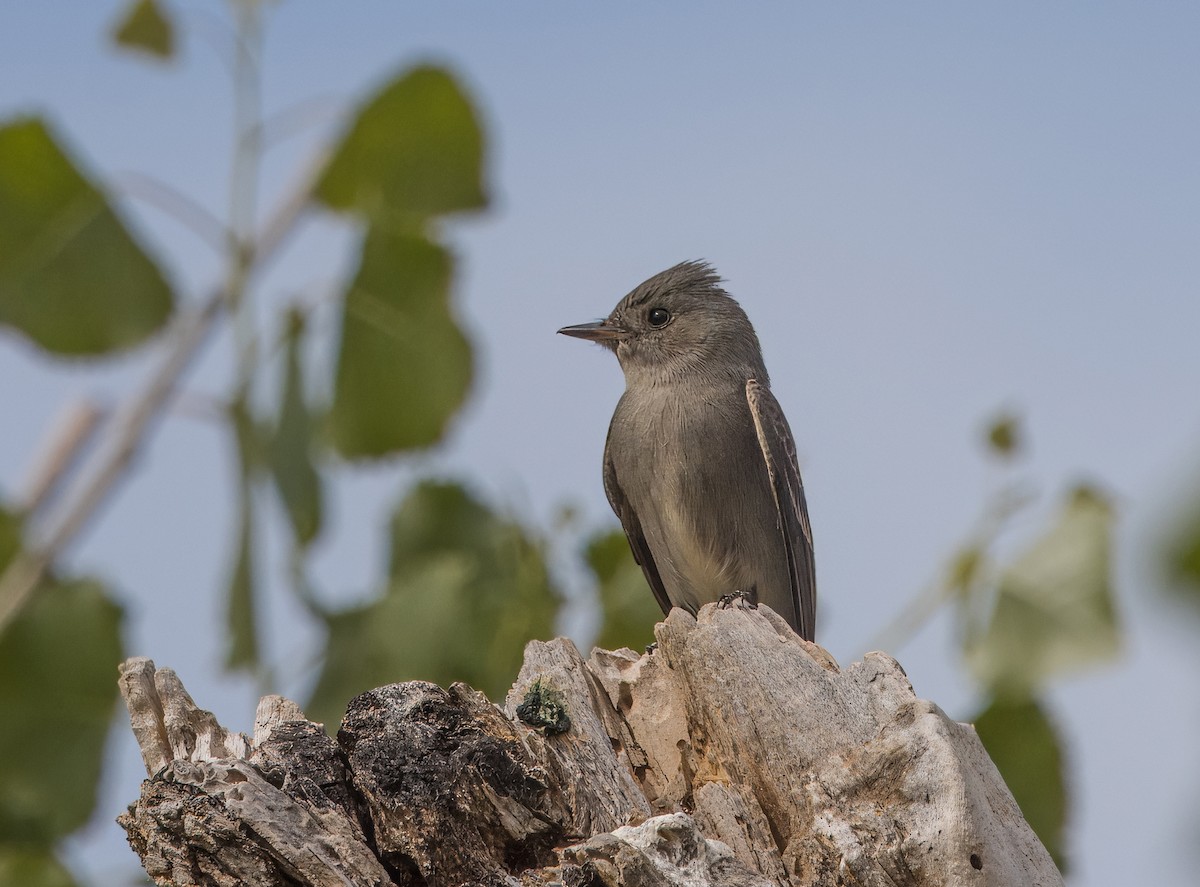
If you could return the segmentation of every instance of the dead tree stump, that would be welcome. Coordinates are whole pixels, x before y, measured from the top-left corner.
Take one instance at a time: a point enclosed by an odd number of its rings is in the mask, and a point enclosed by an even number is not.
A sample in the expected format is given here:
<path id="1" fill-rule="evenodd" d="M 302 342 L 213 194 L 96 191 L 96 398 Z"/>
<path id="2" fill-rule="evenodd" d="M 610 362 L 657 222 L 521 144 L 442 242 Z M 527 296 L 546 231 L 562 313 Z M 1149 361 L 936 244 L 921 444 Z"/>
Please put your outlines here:
<path id="1" fill-rule="evenodd" d="M 174 673 L 134 658 L 122 667 L 121 687 L 150 777 L 120 822 L 150 877 L 162 885 L 524 885 L 563 884 L 572 887 L 683 885 L 926 887 L 933 885 L 1059 885 L 1063 881 L 969 726 L 953 722 L 934 704 L 917 698 L 897 661 L 876 652 L 842 670 L 822 648 L 799 639 L 771 610 L 709 605 L 696 618 L 678 609 L 657 627 L 658 649 L 652 654 L 597 650 L 585 661 L 569 640 L 532 643 L 503 710 L 464 684 L 395 683 L 352 699 L 335 743 L 286 699 L 266 696 L 259 705 L 253 737 L 226 730 L 194 704 Z"/>

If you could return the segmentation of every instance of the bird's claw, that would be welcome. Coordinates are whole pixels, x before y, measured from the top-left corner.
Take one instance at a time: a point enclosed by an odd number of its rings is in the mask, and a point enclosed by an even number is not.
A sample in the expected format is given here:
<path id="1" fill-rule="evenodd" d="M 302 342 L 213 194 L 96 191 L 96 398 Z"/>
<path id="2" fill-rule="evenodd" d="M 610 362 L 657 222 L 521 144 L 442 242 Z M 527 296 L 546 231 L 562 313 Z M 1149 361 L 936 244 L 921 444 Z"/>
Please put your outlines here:
<path id="1" fill-rule="evenodd" d="M 752 609 L 757 609 L 757 603 L 751 593 L 739 590 L 720 596 L 717 602 L 720 609 L 726 609 L 731 606 L 737 600 L 742 600 Z"/>

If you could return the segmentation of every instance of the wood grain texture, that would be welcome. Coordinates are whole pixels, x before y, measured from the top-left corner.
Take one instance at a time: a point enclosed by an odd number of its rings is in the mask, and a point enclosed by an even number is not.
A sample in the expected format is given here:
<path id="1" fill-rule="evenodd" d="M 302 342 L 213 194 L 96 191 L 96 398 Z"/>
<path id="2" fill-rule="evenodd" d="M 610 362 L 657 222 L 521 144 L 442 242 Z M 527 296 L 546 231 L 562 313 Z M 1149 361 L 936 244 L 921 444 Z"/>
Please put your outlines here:
<path id="1" fill-rule="evenodd" d="M 737 885 L 911 887 L 934 885 L 1060 885 L 1062 880 L 970 727 L 953 722 L 935 704 L 918 698 L 896 660 L 876 652 L 842 670 L 822 648 L 802 640 L 768 607 L 706 605 L 696 617 L 676 609 L 658 627 L 654 654 L 597 650 L 586 660 L 570 641 L 533 642 L 502 709 L 469 687 L 410 682 L 382 687 L 352 699 L 336 741 L 282 697 L 266 697 L 257 711 L 253 739 L 225 729 L 191 700 L 176 675 L 133 659 L 122 669 L 121 685 L 150 777 L 122 822 L 147 871 L 158 884 L 578 885 Z M 540 722 L 525 702 L 531 695 L 568 716 Z"/>

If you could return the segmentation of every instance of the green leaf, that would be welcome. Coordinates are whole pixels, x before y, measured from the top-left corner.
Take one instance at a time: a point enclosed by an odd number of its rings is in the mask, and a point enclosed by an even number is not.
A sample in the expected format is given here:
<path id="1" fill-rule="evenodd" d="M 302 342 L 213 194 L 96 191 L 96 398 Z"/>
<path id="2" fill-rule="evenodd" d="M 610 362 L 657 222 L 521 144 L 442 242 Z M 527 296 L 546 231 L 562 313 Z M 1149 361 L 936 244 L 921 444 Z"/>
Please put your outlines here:
<path id="1" fill-rule="evenodd" d="M 1071 492 L 1056 525 L 1019 559 L 1001 573 L 995 608 L 980 637 L 965 648 L 968 663 L 980 681 L 994 691 L 1024 696 L 1050 676 L 1113 657 L 1119 648 L 1119 634 L 1111 586 L 1111 537 L 1113 516 L 1111 506 L 1100 492 L 1082 485 Z"/>
<path id="2" fill-rule="evenodd" d="M 170 20 L 155 0 L 136 0 L 127 6 L 125 13 L 113 31 L 113 40 L 117 45 L 125 48 L 143 52 L 164 60 L 171 58 L 174 52 L 174 29 Z"/>
<path id="3" fill-rule="evenodd" d="M 1011 458 L 1017 455 L 1023 446 L 1024 438 L 1019 418 L 1012 414 L 1002 414 L 992 421 L 987 430 L 986 439 L 990 450 L 996 455 L 1006 458 Z"/>
<path id="4" fill-rule="evenodd" d="M 443 248 L 419 237 L 388 233 L 373 227 L 366 236 L 359 270 L 346 296 L 334 396 L 329 419 L 333 444 L 346 458 L 377 457 L 434 444 L 442 437 L 451 418 L 465 400 L 472 376 L 472 349 L 450 311 L 451 258 Z"/>
<path id="5" fill-rule="evenodd" d="M 1184 527 L 1170 554 L 1170 563 L 1173 576 L 1178 580 L 1186 581 L 1200 590 L 1200 512 Z"/>
<path id="6" fill-rule="evenodd" d="M 393 518 L 389 580 L 379 597 L 370 603 L 327 616 L 329 633 L 326 660 L 312 700 L 304 709 L 324 723 L 336 723 L 351 697 L 380 684 L 415 679 L 431 680 L 444 685 L 455 680 L 465 681 L 496 698 L 506 691 L 517 674 L 526 642 L 549 636 L 561 600 L 548 574 L 541 543 L 512 521 L 497 515 L 456 484 L 425 482 L 418 485 L 399 506 Z"/>
<path id="7" fill-rule="evenodd" d="M 48 351 L 64 355 L 100 355 L 137 345 L 161 328 L 170 316 L 174 297 L 161 271 L 138 245 L 99 190 L 80 173 L 58 145 L 42 120 L 27 117 L 0 127 L 0 323 L 15 327 Z"/>
<path id="8" fill-rule="evenodd" d="M 398 505 L 391 517 L 388 579 L 402 580 L 415 562 L 445 555 L 453 559 L 464 552 L 471 552 L 472 561 L 482 559 L 489 562 L 475 564 L 481 568 L 489 566 L 496 556 L 497 536 L 506 537 L 516 526 L 500 519 L 459 484 L 448 482 L 424 481 L 416 486 Z"/>
<path id="9" fill-rule="evenodd" d="M 257 471 L 263 462 L 261 436 L 243 395 L 239 394 L 229 408 L 230 419 L 238 445 L 239 471 L 239 502 L 237 551 L 227 587 L 227 622 L 229 634 L 225 660 L 226 669 L 254 669 L 259 662 L 255 583 L 253 488 Z"/>
<path id="10" fill-rule="evenodd" d="M 1200 502 L 1197 502 L 1179 521 L 1178 527 L 1170 534 L 1163 557 L 1170 590 L 1196 607 L 1200 607 Z"/>
<path id="11" fill-rule="evenodd" d="M 227 597 L 227 622 L 229 634 L 224 667 L 231 670 L 255 668 L 259 661 L 255 593 L 252 514 L 248 501 L 243 498 L 239 516 L 237 554 L 228 584 Z"/>
<path id="12" fill-rule="evenodd" d="M 0 507 L 0 571 L 6 568 L 8 564 L 19 550 L 22 544 L 22 529 L 20 517 Z"/>
<path id="13" fill-rule="evenodd" d="M 1065 829 L 1068 812 L 1068 801 L 1061 743 L 1056 731 L 1037 700 L 1030 698 L 997 699 L 973 719 L 977 733 L 1020 807 L 1023 815 L 1048 851 L 1061 871 L 1066 872 Z"/>
<path id="14" fill-rule="evenodd" d="M 453 77 L 442 69 L 423 65 L 393 80 L 360 110 L 317 185 L 316 196 L 333 209 L 356 212 L 376 220 L 387 218 L 417 219 L 481 207 L 487 203 L 482 184 L 483 136 L 473 107 Z"/>
<path id="15" fill-rule="evenodd" d="M 100 586 L 92 582 L 77 581 L 40 587 L 0 636 L 0 801 L 0 843 L 46 847 L 86 823 L 94 808 L 106 737 L 117 696 L 116 669 L 122 657 L 120 637 L 121 610 Z"/>
<path id="16" fill-rule="evenodd" d="M 48 849 L 25 846 L 17 846 L 0 844 L 0 884 L 24 887 L 75 887 L 76 882 L 69 872 Z"/>
<path id="17" fill-rule="evenodd" d="M 639 651 L 654 641 L 653 628 L 663 615 L 641 570 L 634 560 L 624 533 L 618 530 L 601 532 L 593 535 L 586 544 L 585 559 L 596 577 L 599 600 L 602 610 L 602 626 L 595 645 L 607 649 L 615 649 L 626 646 Z"/>
<path id="18" fill-rule="evenodd" d="M 987 566 L 987 553 L 980 544 L 969 544 L 956 551 L 948 566 L 945 584 L 960 597 L 969 595 Z"/>
<path id="19" fill-rule="evenodd" d="M 296 542 L 304 548 L 315 539 L 321 528 L 322 498 L 321 479 L 313 460 L 313 423 L 305 398 L 303 373 L 301 363 L 301 349 L 305 327 L 303 316 L 296 312 L 289 314 L 286 344 L 286 365 L 280 412 L 269 448 L 269 459 L 272 475 L 290 521 Z"/>

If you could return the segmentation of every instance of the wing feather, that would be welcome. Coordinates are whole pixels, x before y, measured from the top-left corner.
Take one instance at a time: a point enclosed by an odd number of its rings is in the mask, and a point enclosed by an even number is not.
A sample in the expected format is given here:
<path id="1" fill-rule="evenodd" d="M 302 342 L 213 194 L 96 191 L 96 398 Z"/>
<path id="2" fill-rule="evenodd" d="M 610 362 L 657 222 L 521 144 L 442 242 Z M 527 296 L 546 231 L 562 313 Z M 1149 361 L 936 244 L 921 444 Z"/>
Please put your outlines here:
<path id="1" fill-rule="evenodd" d="M 787 556 L 793 603 L 798 618 L 798 633 L 807 640 L 813 640 L 815 631 L 816 582 L 812 535 L 793 437 L 780 405 L 768 388 L 753 378 L 746 382 L 746 394 L 780 518 L 779 523 Z"/>

